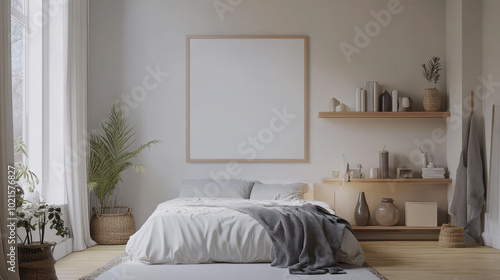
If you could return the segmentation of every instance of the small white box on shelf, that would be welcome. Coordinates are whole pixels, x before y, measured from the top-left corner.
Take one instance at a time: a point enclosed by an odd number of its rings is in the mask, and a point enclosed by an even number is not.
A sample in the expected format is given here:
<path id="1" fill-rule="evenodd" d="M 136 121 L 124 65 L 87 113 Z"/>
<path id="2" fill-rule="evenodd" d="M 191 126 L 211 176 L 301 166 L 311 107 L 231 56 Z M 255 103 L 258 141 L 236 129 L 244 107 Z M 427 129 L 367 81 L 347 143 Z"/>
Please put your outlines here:
<path id="1" fill-rule="evenodd" d="M 405 204 L 405 222 L 406 226 L 411 227 L 437 227 L 437 216 L 438 212 L 437 207 L 437 202 L 411 202 L 407 201 Z"/>

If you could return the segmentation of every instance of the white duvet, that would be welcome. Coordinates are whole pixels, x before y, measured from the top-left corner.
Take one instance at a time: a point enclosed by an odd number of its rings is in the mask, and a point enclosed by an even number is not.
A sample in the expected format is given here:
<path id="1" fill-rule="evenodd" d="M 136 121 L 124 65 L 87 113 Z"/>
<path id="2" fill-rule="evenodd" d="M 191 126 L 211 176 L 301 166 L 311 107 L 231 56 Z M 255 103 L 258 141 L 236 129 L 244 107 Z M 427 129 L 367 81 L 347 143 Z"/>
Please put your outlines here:
<path id="1" fill-rule="evenodd" d="M 262 226 L 254 219 L 247 215 L 225 207 L 232 204 L 258 204 L 299 205 L 310 203 L 318 205 L 334 213 L 333 209 L 325 203 L 317 201 L 296 200 L 292 201 L 270 201 L 239 199 L 201 198 L 178 198 L 160 204 L 142 227 L 132 236 L 127 244 L 128 261 L 137 261 L 149 264 L 190 264 L 220 262 L 242 263 L 265 262 L 271 262 L 274 258 L 273 246 L 270 239 Z M 336 255 L 337 262 L 361 265 L 364 261 L 364 255 L 360 245 L 349 230 L 345 231 L 341 249 Z"/>

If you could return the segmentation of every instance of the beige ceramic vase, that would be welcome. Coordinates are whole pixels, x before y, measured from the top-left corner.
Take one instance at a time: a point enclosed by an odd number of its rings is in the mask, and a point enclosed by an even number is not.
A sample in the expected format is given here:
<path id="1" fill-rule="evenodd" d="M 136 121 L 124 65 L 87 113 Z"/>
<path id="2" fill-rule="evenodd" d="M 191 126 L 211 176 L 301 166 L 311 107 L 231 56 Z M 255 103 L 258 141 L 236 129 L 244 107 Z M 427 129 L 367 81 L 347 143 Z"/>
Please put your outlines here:
<path id="1" fill-rule="evenodd" d="M 381 203 L 378 206 L 375 211 L 375 219 L 379 225 L 384 226 L 394 226 L 398 224 L 400 219 L 400 214 L 398 209 L 393 203 L 393 199 L 391 198 L 383 198 Z"/>
<path id="2" fill-rule="evenodd" d="M 429 88 L 424 90 L 423 103 L 423 105 L 424 111 L 429 112 L 435 112 L 440 110 L 441 104 L 441 98 L 439 92 L 437 88 Z"/>

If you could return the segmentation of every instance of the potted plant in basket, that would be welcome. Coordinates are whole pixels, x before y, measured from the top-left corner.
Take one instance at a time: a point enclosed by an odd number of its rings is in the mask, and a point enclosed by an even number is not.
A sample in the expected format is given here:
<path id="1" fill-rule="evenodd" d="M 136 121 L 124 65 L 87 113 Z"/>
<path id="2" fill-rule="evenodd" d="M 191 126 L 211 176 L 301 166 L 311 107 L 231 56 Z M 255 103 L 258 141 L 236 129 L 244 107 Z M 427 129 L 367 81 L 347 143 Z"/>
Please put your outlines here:
<path id="1" fill-rule="evenodd" d="M 91 237 L 99 244 L 125 244 L 133 233 L 135 233 L 135 223 L 130 207 L 113 206 L 112 195 L 118 183 L 121 179 L 122 172 L 128 169 L 131 169 L 141 174 L 145 174 L 145 166 L 133 164 L 130 160 L 137 157 L 144 149 L 149 148 L 160 141 L 156 140 L 152 140 L 132 151 L 128 151 L 133 141 L 133 129 L 127 123 L 127 119 L 121 110 L 114 103 L 109 117 L 101 126 L 102 132 L 90 133 L 90 148 L 88 168 L 88 188 L 90 192 L 94 193 L 97 198 L 99 205 L 99 210 L 93 208 L 94 214 L 91 219 L 90 224 Z M 125 213 L 119 213 L 121 209 L 126 209 Z"/>
<path id="2" fill-rule="evenodd" d="M 25 238 L 18 237 L 22 244 L 18 243 L 17 247 L 19 255 L 19 271 L 21 279 L 58 279 L 54 267 L 55 261 L 52 254 L 56 244 L 55 242 L 46 242 L 45 239 L 46 226 L 49 225 L 50 229 L 56 230 L 56 236 L 66 237 L 69 233 L 69 229 L 64 226 L 64 222 L 61 218 L 61 208 L 44 202 L 33 203 L 23 199 L 22 189 L 18 188 L 18 195 L 17 200 L 18 206 L 17 211 L 17 228 L 23 228 L 26 234 Z M 34 241 L 33 232 L 38 232 L 38 241 Z"/>
<path id="3" fill-rule="evenodd" d="M 17 221 L 16 225 L 18 229 L 24 229 L 25 235 L 23 239 L 18 233 L 17 236 L 20 241 L 17 246 L 19 257 L 19 271 L 21 279 L 58 279 L 54 267 L 55 261 L 52 254 L 57 243 L 45 241 L 46 226 L 55 231 L 57 236 L 66 237 L 69 233 L 69 229 L 64 226 L 64 222 L 61 218 L 61 208 L 57 206 L 41 201 L 39 195 L 35 192 L 35 188 L 39 181 L 36 175 L 32 172 L 28 166 L 20 162 L 15 165 L 14 180 L 16 184 L 16 209 Z M 26 146 L 20 137 L 14 141 L 15 145 L 14 149 L 16 154 L 23 154 L 27 157 Z M 29 200 L 24 191 L 20 186 L 21 181 L 28 185 Z M 34 231 L 35 232 L 35 239 L 33 236 Z"/>
<path id="4" fill-rule="evenodd" d="M 434 82 L 435 86 L 439 80 L 440 76 L 441 64 L 439 57 L 433 56 L 428 60 L 426 64 L 422 64 L 422 73 L 425 79 L 430 83 Z M 423 103 L 423 107 L 426 112 L 431 112 L 438 111 L 441 106 L 441 99 L 439 91 L 436 87 L 430 89 L 430 87 L 424 90 Z"/>

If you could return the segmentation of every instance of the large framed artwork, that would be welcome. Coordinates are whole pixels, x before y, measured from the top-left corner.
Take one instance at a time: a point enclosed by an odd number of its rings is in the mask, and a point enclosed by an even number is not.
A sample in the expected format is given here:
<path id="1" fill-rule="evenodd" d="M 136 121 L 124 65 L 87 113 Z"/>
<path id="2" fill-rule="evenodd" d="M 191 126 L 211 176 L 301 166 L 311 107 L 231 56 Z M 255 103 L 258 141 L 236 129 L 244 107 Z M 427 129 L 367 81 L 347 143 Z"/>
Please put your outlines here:
<path id="1" fill-rule="evenodd" d="M 187 88 L 186 99 L 187 110 L 186 123 L 186 162 L 279 162 L 288 163 L 309 162 L 308 135 L 308 36 L 187 36 L 186 49 Z"/>

